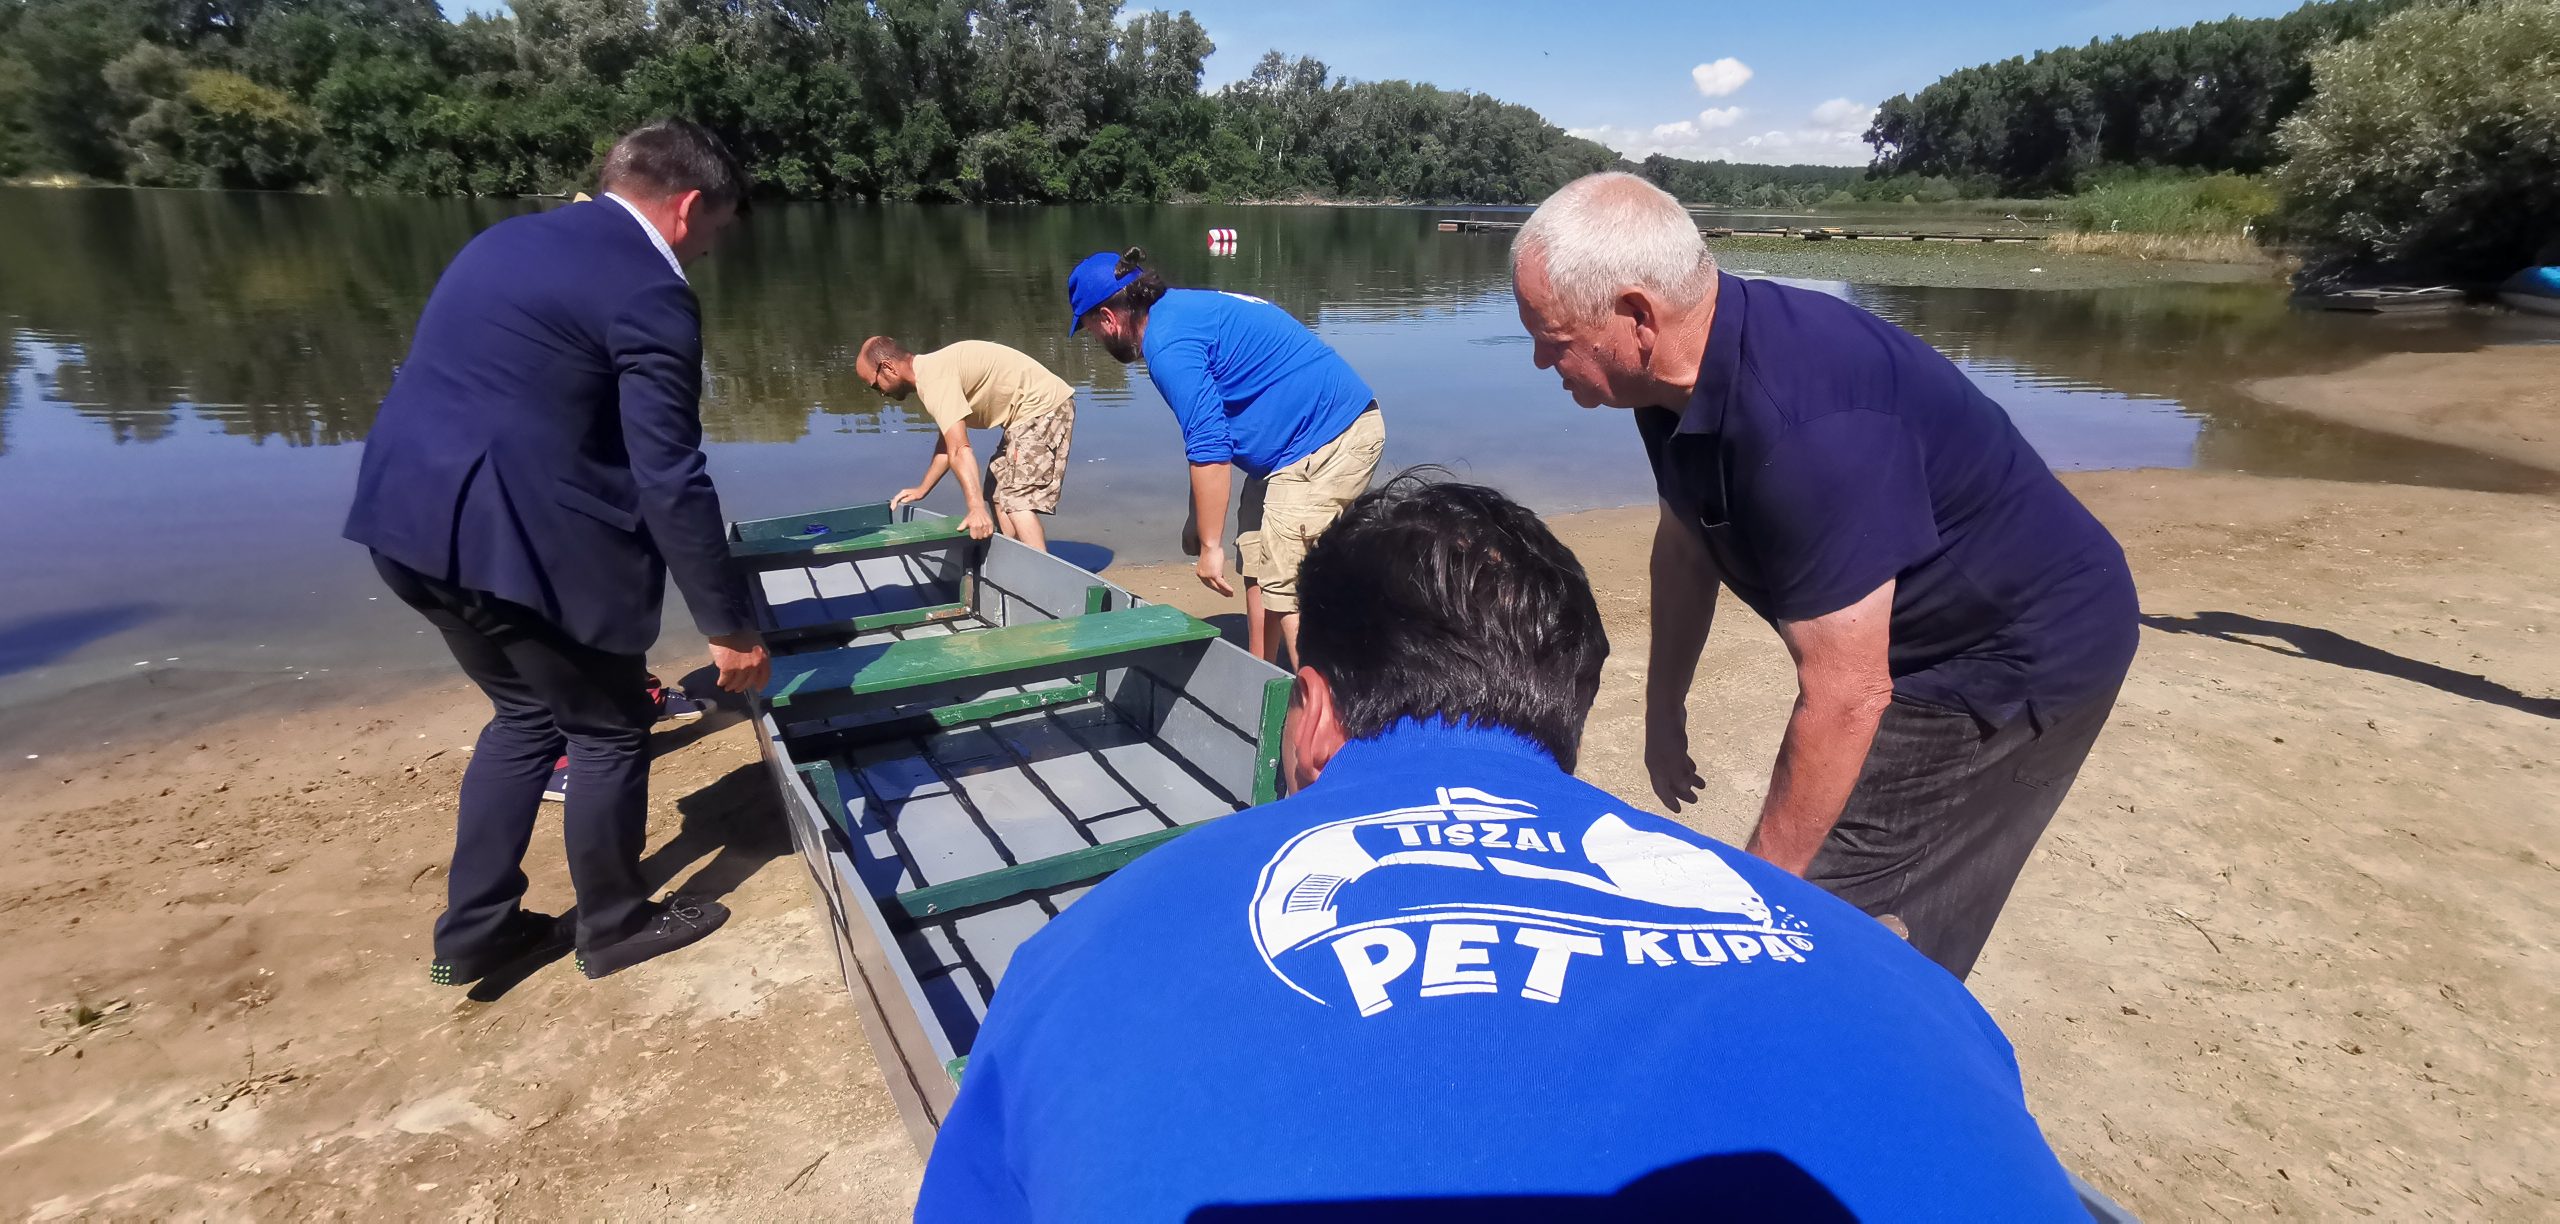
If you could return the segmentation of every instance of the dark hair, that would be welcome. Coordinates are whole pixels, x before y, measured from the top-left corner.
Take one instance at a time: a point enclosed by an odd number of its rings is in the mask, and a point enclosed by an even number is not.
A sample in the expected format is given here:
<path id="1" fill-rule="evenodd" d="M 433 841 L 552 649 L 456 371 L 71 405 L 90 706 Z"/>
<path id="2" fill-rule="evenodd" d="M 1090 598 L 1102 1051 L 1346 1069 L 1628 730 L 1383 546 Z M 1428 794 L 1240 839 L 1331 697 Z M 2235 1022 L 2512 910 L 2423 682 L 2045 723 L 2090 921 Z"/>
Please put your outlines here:
<path id="1" fill-rule="evenodd" d="M 1159 274 L 1144 267 L 1147 256 L 1143 249 L 1134 246 L 1124 251 L 1114 268 L 1114 279 L 1139 272 L 1137 279 L 1097 305 L 1096 309 L 1106 306 L 1143 313 L 1164 296 L 1168 287 Z"/>
<path id="2" fill-rule="evenodd" d="M 1353 739 L 1372 738 L 1402 719 L 1462 721 L 1512 730 L 1545 747 L 1568 771 L 1575 766 L 1583 723 L 1596 696 L 1609 646 L 1594 595 L 1578 561 L 1532 512 L 1490 487 L 1436 480 L 1426 469 L 1412 469 L 1360 497 L 1320 537 L 1299 568 L 1300 659 L 1328 679 L 1345 733 Z"/>
<path id="3" fill-rule="evenodd" d="M 600 189 L 658 199 L 698 190 L 707 206 L 729 206 L 745 213 L 751 185 L 748 175 L 727 147 L 710 130 L 682 118 L 665 118 L 634 130 L 619 139 L 607 155 L 599 179 Z"/>

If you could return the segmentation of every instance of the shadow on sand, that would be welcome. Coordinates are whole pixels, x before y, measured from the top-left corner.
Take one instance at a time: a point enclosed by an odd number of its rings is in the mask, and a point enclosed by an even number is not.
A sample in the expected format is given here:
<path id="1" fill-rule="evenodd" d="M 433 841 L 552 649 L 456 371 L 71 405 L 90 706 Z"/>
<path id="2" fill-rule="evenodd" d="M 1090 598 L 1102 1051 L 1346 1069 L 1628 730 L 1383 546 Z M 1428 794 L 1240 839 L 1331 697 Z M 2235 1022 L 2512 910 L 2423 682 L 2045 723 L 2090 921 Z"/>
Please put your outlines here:
<path id="1" fill-rule="evenodd" d="M 2560 719 L 2560 698 L 2532 696 L 2478 674 L 2467 673 L 2399 655 L 2328 630 L 2223 611 L 2206 611 L 2187 617 L 2143 615 L 2140 623 L 2160 632 L 2203 636 L 2423 685 L 2462 698 L 2501 706 L 2543 718 Z"/>

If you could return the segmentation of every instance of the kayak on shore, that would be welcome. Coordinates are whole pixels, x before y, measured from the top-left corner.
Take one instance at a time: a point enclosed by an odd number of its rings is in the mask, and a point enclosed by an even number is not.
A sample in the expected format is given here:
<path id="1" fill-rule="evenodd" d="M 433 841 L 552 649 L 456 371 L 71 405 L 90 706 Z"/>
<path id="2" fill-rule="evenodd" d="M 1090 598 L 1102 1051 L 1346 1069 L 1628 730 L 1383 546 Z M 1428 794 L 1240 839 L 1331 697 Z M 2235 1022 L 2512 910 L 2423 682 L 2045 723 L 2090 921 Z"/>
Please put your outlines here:
<path id="1" fill-rule="evenodd" d="M 2540 266 L 2524 268 L 2499 286 L 2498 295 L 2501 301 L 2512 308 L 2538 314 L 2560 316 L 2560 266 Z"/>

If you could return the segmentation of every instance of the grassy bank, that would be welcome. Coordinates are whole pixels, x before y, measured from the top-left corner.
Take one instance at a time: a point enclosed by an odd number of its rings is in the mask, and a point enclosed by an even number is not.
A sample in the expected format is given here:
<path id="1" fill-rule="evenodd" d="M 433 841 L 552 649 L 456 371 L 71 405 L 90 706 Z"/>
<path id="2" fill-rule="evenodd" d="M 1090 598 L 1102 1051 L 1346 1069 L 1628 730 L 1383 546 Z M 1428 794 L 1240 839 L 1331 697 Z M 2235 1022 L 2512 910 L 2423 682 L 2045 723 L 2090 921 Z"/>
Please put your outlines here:
<path id="1" fill-rule="evenodd" d="M 2267 182 L 2248 176 L 2120 167 L 2091 173 L 2075 195 L 2025 199 L 1992 195 L 1989 180 L 1916 179 L 1910 176 L 1870 180 L 1799 210 L 1844 218 L 1889 219 L 1907 211 L 1942 218 L 1978 219 L 2005 230 L 2017 226 L 2049 235 L 2052 252 L 2149 261 L 2208 262 L 2277 269 L 2293 262 L 2287 254 L 2264 246 L 2266 221 L 2279 207 L 2278 195 Z M 1750 205 L 1683 197 L 1692 208 L 1750 212 Z"/>
<path id="2" fill-rule="evenodd" d="M 2095 232 L 2068 230 L 2051 235 L 2046 248 L 2063 253 L 2109 256 L 2149 260 L 2279 265 L 2283 259 L 2249 237 L 2227 234 L 2188 235 L 2129 232 Z"/>
<path id="3" fill-rule="evenodd" d="M 2066 228 L 2052 238 L 2053 249 L 2076 253 L 2107 254 L 2139 258 L 2275 264 L 2279 257 L 2258 242 L 2257 230 L 2279 204 L 2275 191 L 2259 179 L 2233 174 L 2199 176 L 2152 173 L 2129 173 L 2098 178 L 2077 194 L 2057 202 L 2053 211 Z"/>

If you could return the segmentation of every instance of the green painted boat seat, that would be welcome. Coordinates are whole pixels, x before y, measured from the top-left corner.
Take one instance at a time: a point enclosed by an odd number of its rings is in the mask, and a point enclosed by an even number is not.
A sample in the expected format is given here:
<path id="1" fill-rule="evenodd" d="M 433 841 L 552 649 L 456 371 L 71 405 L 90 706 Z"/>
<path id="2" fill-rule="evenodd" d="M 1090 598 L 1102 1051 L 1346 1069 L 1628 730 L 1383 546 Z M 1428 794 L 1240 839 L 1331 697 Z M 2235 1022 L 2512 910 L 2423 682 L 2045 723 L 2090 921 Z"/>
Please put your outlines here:
<path id="1" fill-rule="evenodd" d="M 900 893 L 893 901 L 909 921 L 948 916 L 960 911 L 1001 904 L 1021 897 L 1093 881 L 1111 873 L 1158 846 L 1198 826 L 1182 825 Z"/>
<path id="2" fill-rule="evenodd" d="M 778 650 L 812 640 L 847 636 L 964 617 L 974 612 L 969 602 L 949 602 L 856 616 L 841 620 L 766 630 L 763 638 L 768 647 Z"/>
<path id="3" fill-rule="evenodd" d="M 734 563 L 750 571 L 808 566 L 869 557 L 890 556 L 947 549 L 970 542 L 960 518 L 930 517 L 841 532 L 824 523 L 812 523 L 813 529 L 790 534 L 731 540 L 729 552 Z"/>
<path id="4" fill-rule="evenodd" d="M 778 658 L 763 698 L 778 716 L 794 721 L 829 717 L 870 707 L 891 707 L 980 692 L 1000 684 L 1028 684 L 1089 674 L 1202 644 L 1218 636 L 1214 627 L 1167 605 L 1149 605 L 1007 627 L 837 648 Z"/>

